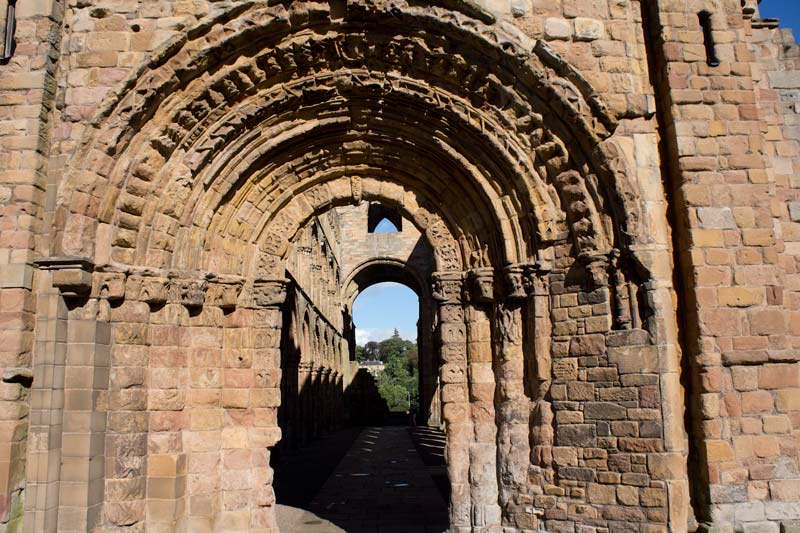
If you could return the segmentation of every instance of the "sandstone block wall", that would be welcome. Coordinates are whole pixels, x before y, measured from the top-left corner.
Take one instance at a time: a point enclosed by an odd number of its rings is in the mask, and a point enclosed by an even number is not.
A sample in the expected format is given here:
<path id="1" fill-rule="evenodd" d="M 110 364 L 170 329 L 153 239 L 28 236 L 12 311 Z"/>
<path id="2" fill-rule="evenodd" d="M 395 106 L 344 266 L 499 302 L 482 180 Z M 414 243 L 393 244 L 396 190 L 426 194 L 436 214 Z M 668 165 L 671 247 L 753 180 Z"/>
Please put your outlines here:
<path id="1" fill-rule="evenodd" d="M 347 260 L 384 251 L 357 243 L 351 256 L 342 245 L 355 239 L 332 213 L 377 201 L 400 212 L 432 249 L 429 329 L 448 441 L 452 531 L 666 531 L 703 527 L 714 531 L 789 530 L 800 520 L 798 447 L 800 392 L 800 190 L 798 152 L 798 50 L 789 33 L 761 21 L 753 2 L 692 0 L 487 0 L 479 2 L 292 2 L 19 0 L 14 58 L 0 66 L 0 498 L 0 529 L 33 531 L 130 529 L 274 531 L 269 450 L 280 438 L 281 366 L 288 301 L 314 306 L 330 327 L 328 353 L 342 351 L 351 332 L 340 307 Z M 323 222 L 309 242 L 303 230 L 315 216 Z M 709 65 L 706 36 L 712 36 L 719 65 Z M 301 290 L 287 298 L 286 268 Z M 313 254 L 319 270 L 297 266 Z"/>

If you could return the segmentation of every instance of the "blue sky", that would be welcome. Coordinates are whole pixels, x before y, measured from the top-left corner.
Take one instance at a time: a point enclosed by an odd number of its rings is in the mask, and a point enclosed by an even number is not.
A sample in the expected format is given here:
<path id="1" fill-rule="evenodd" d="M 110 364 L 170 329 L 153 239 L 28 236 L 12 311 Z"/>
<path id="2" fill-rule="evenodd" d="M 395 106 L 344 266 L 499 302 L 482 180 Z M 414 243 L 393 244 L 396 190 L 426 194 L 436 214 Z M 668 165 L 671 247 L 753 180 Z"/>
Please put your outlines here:
<path id="1" fill-rule="evenodd" d="M 760 5 L 760 12 L 762 17 L 769 18 L 780 18 L 780 27 L 791 27 L 794 31 L 795 41 L 800 35 L 800 0 L 763 0 Z"/>
<path id="2" fill-rule="evenodd" d="M 373 285 L 362 292 L 355 301 L 353 307 L 354 322 L 356 326 L 357 343 L 361 345 L 368 341 L 379 341 L 391 336 L 395 328 L 399 330 L 401 337 L 416 342 L 419 305 L 417 296 L 413 291 L 401 284 L 387 282 Z"/>

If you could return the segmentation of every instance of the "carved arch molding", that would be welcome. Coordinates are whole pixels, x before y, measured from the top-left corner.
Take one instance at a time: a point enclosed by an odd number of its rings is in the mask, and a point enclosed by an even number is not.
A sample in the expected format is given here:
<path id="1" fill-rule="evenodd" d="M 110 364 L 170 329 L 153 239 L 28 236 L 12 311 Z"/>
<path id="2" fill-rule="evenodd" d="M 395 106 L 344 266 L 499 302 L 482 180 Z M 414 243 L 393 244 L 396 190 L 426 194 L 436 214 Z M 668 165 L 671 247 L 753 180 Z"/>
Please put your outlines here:
<path id="1" fill-rule="evenodd" d="M 325 4 L 294 2 L 285 7 L 247 1 L 175 39 L 132 75 L 105 103 L 60 192 L 59 227 L 54 254 L 94 258 L 96 263 L 208 272 L 252 279 L 272 275 L 289 242 L 312 215 L 338 204 L 378 199 L 401 209 L 439 251 L 439 270 L 539 260 L 551 244 L 570 237 L 581 257 L 604 255 L 641 237 L 638 196 L 611 135 L 617 123 L 585 80 L 542 43 L 530 40 L 510 25 L 487 23 L 486 15 L 402 3 L 351 3 L 337 19 Z"/>

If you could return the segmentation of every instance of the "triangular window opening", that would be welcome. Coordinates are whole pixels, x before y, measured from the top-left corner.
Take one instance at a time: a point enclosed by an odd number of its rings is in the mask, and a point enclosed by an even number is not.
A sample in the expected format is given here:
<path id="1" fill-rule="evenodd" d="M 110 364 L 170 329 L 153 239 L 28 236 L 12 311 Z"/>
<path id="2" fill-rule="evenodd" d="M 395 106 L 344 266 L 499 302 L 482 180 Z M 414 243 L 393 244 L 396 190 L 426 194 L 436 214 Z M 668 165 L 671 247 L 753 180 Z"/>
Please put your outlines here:
<path id="1" fill-rule="evenodd" d="M 400 213 L 377 202 L 369 204 L 368 213 L 367 227 L 368 233 L 400 233 L 403 231 L 402 224 L 402 217 Z"/>
<path id="2" fill-rule="evenodd" d="M 387 218 L 383 218 L 376 226 L 373 233 L 379 234 L 382 233 L 399 233 L 399 229 Z"/>

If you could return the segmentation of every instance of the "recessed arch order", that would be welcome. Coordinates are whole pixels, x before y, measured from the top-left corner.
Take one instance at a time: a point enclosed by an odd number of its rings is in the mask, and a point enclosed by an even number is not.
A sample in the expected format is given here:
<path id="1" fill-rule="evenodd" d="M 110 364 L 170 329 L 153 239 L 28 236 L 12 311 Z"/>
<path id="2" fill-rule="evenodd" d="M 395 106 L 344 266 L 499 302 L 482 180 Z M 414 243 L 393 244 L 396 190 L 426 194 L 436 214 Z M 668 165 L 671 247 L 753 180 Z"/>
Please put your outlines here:
<path id="1" fill-rule="evenodd" d="M 344 281 L 341 287 L 342 302 L 351 307 L 358 295 L 368 288 L 379 283 L 390 282 L 399 283 L 414 292 L 421 301 L 429 303 L 430 297 L 429 284 L 424 276 L 425 272 L 420 272 L 404 261 L 398 259 L 385 257 L 380 257 L 367 260 L 356 266 Z"/>
<path id="2" fill-rule="evenodd" d="M 454 270 L 532 260 L 551 243 L 570 235 L 579 254 L 602 254 L 632 241 L 639 218 L 635 192 L 611 138 L 616 123 L 585 81 L 545 47 L 502 23 L 492 24 L 437 6 L 418 7 L 402 4 L 349 7 L 345 16 L 336 19 L 324 4 L 298 2 L 268 7 L 247 1 L 175 39 L 108 98 L 60 191 L 57 252 L 94 258 L 96 262 L 262 277 L 275 273 L 293 238 L 310 217 L 336 205 L 376 200 L 398 208 L 423 231 L 437 252 L 437 269 Z"/>

